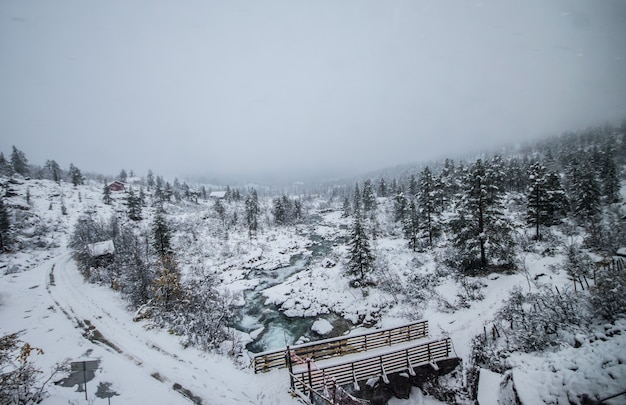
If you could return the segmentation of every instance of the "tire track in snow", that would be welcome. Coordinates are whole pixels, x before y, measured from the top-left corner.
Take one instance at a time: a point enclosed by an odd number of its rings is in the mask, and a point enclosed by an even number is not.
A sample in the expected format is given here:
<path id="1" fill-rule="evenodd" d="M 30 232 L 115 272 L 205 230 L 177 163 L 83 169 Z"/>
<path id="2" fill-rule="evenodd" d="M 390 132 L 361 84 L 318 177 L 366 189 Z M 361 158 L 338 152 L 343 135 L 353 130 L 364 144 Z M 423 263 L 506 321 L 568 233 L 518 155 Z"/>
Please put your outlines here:
<path id="1" fill-rule="evenodd" d="M 105 310 L 95 301 L 80 289 L 80 285 L 76 285 L 77 277 L 67 274 L 73 270 L 69 253 L 60 257 L 52 264 L 46 284 L 46 289 L 55 304 L 64 314 L 70 322 L 75 323 L 75 328 L 83 330 L 83 336 L 93 343 L 101 345 L 108 351 L 124 355 L 137 366 L 143 368 L 145 361 L 119 343 L 105 335 L 102 331 L 112 327 L 117 331 L 124 333 L 126 338 L 134 339 L 150 351 L 158 353 L 180 363 L 186 363 L 175 354 L 169 352 L 150 340 L 130 332 L 128 328 L 123 328 L 124 324 Z M 196 404 L 203 404 L 203 399 L 175 381 L 170 387 L 186 399 Z M 165 373 L 154 368 L 150 375 L 157 380 L 167 385 L 173 380 L 167 377 Z M 155 363 L 160 364 L 159 360 L 153 360 L 151 366 Z M 90 319 L 85 319 L 93 317 L 99 321 L 94 322 Z M 198 368 L 189 364 L 197 373 Z M 82 316 L 77 315 L 77 311 L 79 311 Z M 101 324 L 104 328 L 99 327 Z"/>

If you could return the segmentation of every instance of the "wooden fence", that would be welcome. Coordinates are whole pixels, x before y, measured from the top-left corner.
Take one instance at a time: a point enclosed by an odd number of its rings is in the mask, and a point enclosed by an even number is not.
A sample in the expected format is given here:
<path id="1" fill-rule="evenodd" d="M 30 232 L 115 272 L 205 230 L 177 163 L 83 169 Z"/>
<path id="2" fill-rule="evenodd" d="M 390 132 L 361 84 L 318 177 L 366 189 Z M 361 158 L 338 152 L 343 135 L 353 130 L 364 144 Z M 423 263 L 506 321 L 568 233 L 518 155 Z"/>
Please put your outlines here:
<path id="1" fill-rule="evenodd" d="M 356 353 L 428 337 L 428 320 L 424 320 L 397 327 L 377 330 L 347 337 L 338 337 L 289 347 L 277 350 L 263 352 L 254 356 L 253 363 L 255 373 L 266 372 L 274 368 L 284 368 L 288 366 L 287 350 L 303 359 L 310 358 L 317 361 L 333 357 Z"/>
<path id="2" fill-rule="evenodd" d="M 339 386 L 369 379 L 375 377 L 381 377 L 388 384 L 387 374 L 405 371 L 414 376 L 414 368 L 426 364 L 431 364 L 437 370 L 436 361 L 450 358 L 451 352 L 451 341 L 448 337 L 442 339 L 429 341 L 424 343 L 418 342 L 411 346 L 374 355 L 368 357 L 350 356 L 342 363 L 332 361 L 326 366 L 320 363 L 313 364 L 309 362 L 295 366 L 291 375 L 292 388 L 297 395 L 306 397 L 323 391 L 325 386 L 331 382 Z M 360 357 L 351 361 L 350 357 Z"/>

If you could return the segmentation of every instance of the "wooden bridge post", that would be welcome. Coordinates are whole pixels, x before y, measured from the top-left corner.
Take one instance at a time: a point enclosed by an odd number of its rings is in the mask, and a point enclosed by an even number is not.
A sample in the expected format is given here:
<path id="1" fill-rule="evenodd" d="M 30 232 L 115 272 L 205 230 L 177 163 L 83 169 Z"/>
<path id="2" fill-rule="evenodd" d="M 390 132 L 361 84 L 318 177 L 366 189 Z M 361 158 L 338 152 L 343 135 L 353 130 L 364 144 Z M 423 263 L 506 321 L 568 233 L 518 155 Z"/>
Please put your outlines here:
<path id="1" fill-rule="evenodd" d="M 293 390 L 295 386 L 294 381 L 293 375 L 293 371 L 291 355 L 291 350 L 289 345 L 287 345 L 286 350 L 287 362 L 289 369 L 290 380 L 290 384 L 292 389 Z"/>
<path id="2" fill-rule="evenodd" d="M 312 403 L 314 399 L 314 395 L 312 383 L 311 364 L 311 358 L 307 358 L 308 377 L 309 381 L 309 394 L 311 403 Z"/>

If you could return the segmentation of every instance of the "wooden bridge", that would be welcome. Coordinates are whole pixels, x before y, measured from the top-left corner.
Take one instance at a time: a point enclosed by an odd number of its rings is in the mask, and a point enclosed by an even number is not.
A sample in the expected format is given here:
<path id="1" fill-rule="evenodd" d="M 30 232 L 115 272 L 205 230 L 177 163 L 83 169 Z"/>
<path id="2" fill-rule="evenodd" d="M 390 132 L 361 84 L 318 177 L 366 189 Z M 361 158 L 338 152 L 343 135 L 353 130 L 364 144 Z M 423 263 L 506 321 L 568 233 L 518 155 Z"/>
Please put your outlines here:
<path id="1" fill-rule="evenodd" d="M 253 361 L 255 373 L 270 371 L 274 368 L 289 368 L 291 388 L 294 393 L 307 401 L 312 402 L 314 397 L 331 404 L 336 402 L 323 393 L 332 385 L 334 390 L 339 386 L 351 383 L 358 387 L 357 382 L 380 376 L 385 383 L 389 383 L 388 374 L 406 371 L 409 375 L 415 375 L 414 368 L 430 363 L 434 370 L 438 370 L 437 361 L 451 358 L 452 347 L 450 338 L 428 339 L 428 322 L 424 320 L 406 325 L 345 337 L 338 337 L 256 354 Z"/>

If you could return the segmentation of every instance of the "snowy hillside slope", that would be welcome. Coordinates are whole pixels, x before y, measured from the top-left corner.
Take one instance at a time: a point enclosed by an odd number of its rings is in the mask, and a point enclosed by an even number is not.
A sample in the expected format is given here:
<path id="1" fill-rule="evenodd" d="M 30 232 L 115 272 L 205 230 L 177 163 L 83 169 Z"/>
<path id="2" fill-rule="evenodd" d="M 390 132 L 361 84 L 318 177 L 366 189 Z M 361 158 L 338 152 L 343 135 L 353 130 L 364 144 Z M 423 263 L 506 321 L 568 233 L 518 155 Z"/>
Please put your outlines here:
<path id="1" fill-rule="evenodd" d="M 564 245 L 557 243 L 553 254 L 542 254 L 541 248 L 519 253 L 527 272 L 485 274 L 464 280 L 447 271 L 442 264 L 447 251 L 443 242 L 430 251 L 413 252 L 398 234 L 383 232 L 373 243 L 378 262 L 374 288 L 352 289 L 345 275 L 346 246 L 343 242 L 351 220 L 342 217 L 339 208 L 318 211 L 321 201 L 312 199 L 307 207 L 317 220 L 291 227 L 271 227 L 267 218 L 256 238 L 251 240 L 243 227 L 234 227 L 225 235 L 209 201 L 171 203 L 165 208 L 174 232 L 173 244 L 185 278 L 207 273 L 217 278 L 221 291 L 229 291 L 240 311 L 245 311 L 250 290 L 257 288 L 263 313 L 280 312 L 285 332 L 264 341 L 267 349 L 280 347 L 292 340 L 320 338 L 310 329 L 314 321 L 332 314 L 351 324 L 352 334 L 366 327 L 391 327 L 417 318 L 429 319 L 432 336 L 445 335 L 452 337 L 455 353 L 469 366 L 473 354 L 472 341 L 494 325 L 494 318 L 515 287 L 527 292 L 537 292 L 545 288 L 572 291 L 572 283 L 562 265 L 565 259 Z M 88 388 L 91 399 L 99 383 L 111 383 L 111 389 L 119 394 L 112 403 L 182 403 L 186 396 L 210 404 L 250 403 L 259 404 L 296 403 L 288 393 L 288 378 L 284 370 L 256 376 L 247 366 L 253 354 L 243 346 L 263 335 L 269 327 L 253 319 L 254 330 L 233 330 L 233 341 L 220 353 L 208 353 L 182 346 L 178 337 L 151 326 L 148 321 L 135 322 L 122 295 L 106 287 L 85 283 L 66 247 L 68 236 L 79 216 L 87 213 L 106 221 L 114 213 L 125 219 L 124 193 L 115 194 L 112 206 L 102 204 L 102 184 L 92 183 L 76 187 L 44 180 L 23 180 L 12 186 L 16 195 L 5 200 L 20 224 L 17 233 L 20 250 L 0 255 L 0 334 L 21 332 L 20 338 L 45 351 L 35 361 L 45 373 L 56 363 L 88 357 L 100 360 L 100 367 Z M 577 401 L 580 393 L 600 397 L 623 389 L 626 373 L 623 355 L 626 336 L 626 324 L 620 320 L 610 327 L 593 321 L 586 332 L 564 334 L 557 345 L 542 353 L 515 352 L 508 358 L 512 377 L 522 403 Z M 79 403 L 85 394 L 75 389 L 51 385 L 44 404 Z M 289 336 L 303 316 L 307 318 L 309 331 L 301 336 Z M 155 211 L 147 206 L 138 226 L 148 227 Z M 391 200 L 380 198 L 379 213 L 390 209 Z M 238 347 L 235 361 L 226 354 L 233 345 Z M 568 240 L 567 236 L 554 231 L 554 239 Z M 626 403 L 623 397 L 611 400 L 611 404 Z"/>

